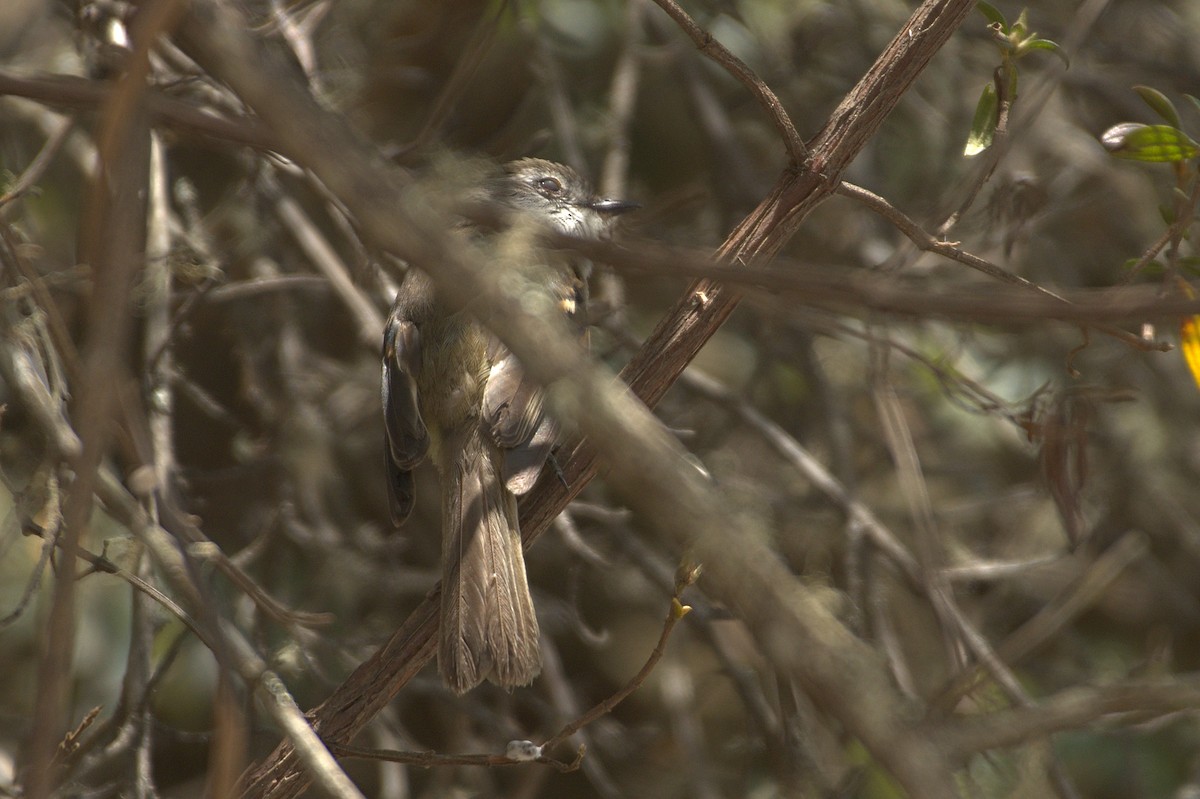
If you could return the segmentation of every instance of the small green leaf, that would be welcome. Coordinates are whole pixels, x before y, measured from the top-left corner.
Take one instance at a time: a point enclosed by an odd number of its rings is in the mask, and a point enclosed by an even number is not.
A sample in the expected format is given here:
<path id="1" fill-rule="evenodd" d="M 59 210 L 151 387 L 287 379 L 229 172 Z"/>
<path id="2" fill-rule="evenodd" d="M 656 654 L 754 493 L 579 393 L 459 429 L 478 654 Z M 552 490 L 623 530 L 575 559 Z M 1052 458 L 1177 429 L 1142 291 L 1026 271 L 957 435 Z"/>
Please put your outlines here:
<path id="1" fill-rule="evenodd" d="M 1184 97 L 1188 99 L 1194 106 L 1200 112 L 1200 99 L 1190 94 L 1184 94 Z"/>
<path id="2" fill-rule="evenodd" d="M 1188 256 L 1178 259 L 1178 266 L 1184 271 L 1194 275 L 1200 275 L 1200 257 L 1194 256 Z"/>
<path id="3" fill-rule="evenodd" d="M 1167 125 L 1144 125 L 1136 123 L 1122 123 L 1107 130 L 1101 137 L 1102 145 L 1115 157 L 1151 163 L 1176 163 L 1192 159 L 1200 152 L 1200 146 L 1177 128 Z"/>
<path id="4" fill-rule="evenodd" d="M 994 6 L 985 0 L 977 0 L 976 7 L 987 20 L 990 24 L 999 26 L 1003 30 L 1007 29 L 1007 23 L 1003 14 Z"/>
<path id="5" fill-rule="evenodd" d="M 1156 259 L 1148 262 L 1144 265 L 1141 274 L 1144 276 L 1155 276 L 1163 274 L 1166 270 L 1165 264 Z M 1140 259 L 1136 258 L 1129 258 L 1123 264 L 1123 268 L 1127 271 L 1137 264 Z"/>
<path id="6" fill-rule="evenodd" d="M 1034 50 L 1044 50 L 1052 53 L 1061 59 L 1066 67 L 1070 66 L 1069 58 L 1065 52 L 1058 43 L 1052 40 L 1037 38 L 1033 38 L 1022 43 L 1019 48 L 1018 54 L 1022 54 Z"/>
<path id="7" fill-rule="evenodd" d="M 1027 36 L 1029 29 L 1027 15 L 1028 9 L 1024 8 L 1020 13 L 1017 20 L 1012 25 L 1011 31 L 1015 38 L 1022 39 Z"/>
<path id="8" fill-rule="evenodd" d="M 977 105 L 967 142 L 964 148 L 964 156 L 972 157 L 987 149 L 992 143 L 997 121 L 998 99 L 994 84 L 989 83 L 984 88 Z"/>
<path id="9" fill-rule="evenodd" d="M 1148 86 L 1140 85 L 1132 87 L 1138 93 L 1146 104 L 1169 125 L 1177 128 L 1181 128 L 1181 121 L 1178 112 L 1172 102 L 1162 93 L 1155 89 Z"/>

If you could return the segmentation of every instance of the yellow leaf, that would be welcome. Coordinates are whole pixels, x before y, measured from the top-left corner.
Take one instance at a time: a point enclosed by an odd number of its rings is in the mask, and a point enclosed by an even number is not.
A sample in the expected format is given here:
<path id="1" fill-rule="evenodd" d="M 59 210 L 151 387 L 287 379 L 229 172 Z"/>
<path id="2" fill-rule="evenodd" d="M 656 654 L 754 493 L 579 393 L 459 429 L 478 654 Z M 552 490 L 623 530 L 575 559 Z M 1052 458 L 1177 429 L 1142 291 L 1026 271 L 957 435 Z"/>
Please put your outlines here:
<path id="1" fill-rule="evenodd" d="M 1180 333 L 1181 339 L 1181 348 L 1186 362 L 1196 383 L 1200 388 L 1200 316 L 1194 316 L 1187 317 L 1182 321 Z"/>

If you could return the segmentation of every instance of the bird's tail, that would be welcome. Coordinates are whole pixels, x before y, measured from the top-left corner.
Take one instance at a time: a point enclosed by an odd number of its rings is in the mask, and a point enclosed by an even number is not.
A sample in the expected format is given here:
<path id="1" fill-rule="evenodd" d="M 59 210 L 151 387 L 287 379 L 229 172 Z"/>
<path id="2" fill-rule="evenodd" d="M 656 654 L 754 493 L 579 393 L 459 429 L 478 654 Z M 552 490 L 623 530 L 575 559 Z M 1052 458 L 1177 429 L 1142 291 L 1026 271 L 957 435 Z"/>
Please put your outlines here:
<path id="1" fill-rule="evenodd" d="M 457 693 L 464 693 L 488 678 L 504 687 L 527 685 L 540 673 L 539 631 L 526 576 L 515 498 L 505 487 L 499 459 L 477 425 L 466 435 L 461 447 L 450 446 L 446 451 L 458 453 L 458 459 L 443 470 L 442 479 L 450 482 L 443 491 L 442 591 L 438 664 L 444 682 Z"/>

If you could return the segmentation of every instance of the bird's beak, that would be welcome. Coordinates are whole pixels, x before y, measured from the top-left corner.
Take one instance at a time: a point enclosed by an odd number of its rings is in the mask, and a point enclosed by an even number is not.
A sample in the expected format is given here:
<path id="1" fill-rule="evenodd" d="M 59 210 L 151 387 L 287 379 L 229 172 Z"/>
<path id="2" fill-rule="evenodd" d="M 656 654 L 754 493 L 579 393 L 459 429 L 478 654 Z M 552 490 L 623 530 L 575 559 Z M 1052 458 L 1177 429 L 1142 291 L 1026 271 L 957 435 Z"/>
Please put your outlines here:
<path id="1" fill-rule="evenodd" d="M 640 203 L 609 199 L 595 199 L 586 203 L 587 207 L 602 214 L 615 216 L 641 207 Z"/>

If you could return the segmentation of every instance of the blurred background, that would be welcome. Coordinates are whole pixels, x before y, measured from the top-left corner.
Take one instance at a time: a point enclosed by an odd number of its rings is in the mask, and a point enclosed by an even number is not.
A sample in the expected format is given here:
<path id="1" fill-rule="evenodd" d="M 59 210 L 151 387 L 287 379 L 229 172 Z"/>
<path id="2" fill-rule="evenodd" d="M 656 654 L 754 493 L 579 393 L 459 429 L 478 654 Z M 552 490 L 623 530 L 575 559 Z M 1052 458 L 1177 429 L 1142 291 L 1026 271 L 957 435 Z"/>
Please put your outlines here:
<path id="1" fill-rule="evenodd" d="M 886 657 L 897 683 L 921 710 L 945 693 L 958 671 L 963 643 L 846 512 L 771 443 L 792 438 L 908 548 L 922 545 L 885 427 L 885 410 L 902 417 L 929 497 L 938 559 L 961 613 L 996 647 L 1037 616 L 1048 622 L 1008 664 L 1031 697 L 1138 676 L 1171 677 L 1200 669 L 1200 396 L 1182 355 L 1137 342 L 1179 343 L 1176 325 L 1123 326 L 1126 335 L 1059 322 L 984 323 L 831 311 L 752 291 L 657 410 L 742 515 L 774 531 L 778 554 Z M 335 203 L 296 168 L 248 147 L 176 126 L 160 131 L 169 218 L 165 292 L 144 274 L 137 279 L 125 400 L 145 413 L 170 400 L 171 480 L 181 510 L 265 592 L 292 610 L 333 615 L 330 625 L 272 618 L 219 569 L 200 575 L 219 614 L 240 626 L 306 709 L 316 705 L 392 632 L 438 579 L 437 476 L 419 473 L 416 513 L 399 532 L 387 521 L 376 336 L 396 283 Z M 700 54 L 658 7 L 642 0 L 442 1 L 248 2 L 262 36 L 284 40 L 319 99 L 341 111 L 396 161 L 422 175 L 438 159 L 544 157 L 576 165 L 606 194 L 643 203 L 620 231 L 625 240 L 713 249 L 770 190 L 786 161 L 776 130 L 744 87 Z M 1200 114 L 1183 93 L 1200 93 L 1200 5 L 1190 0 L 1085 0 L 1034 5 L 1028 27 L 1060 45 L 1070 65 L 1046 51 L 1024 56 L 1004 155 L 945 238 L 1049 290 L 1159 282 L 1170 295 L 1196 257 L 1188 240 L 1135 275 L 1128 268 L 1163 233 L 1191 173 L 1111 158 L 1098 137 L 1117 122 L 1159 122 L 1132 86 L 1154 86 L 1183 110 L 1183 129 L 1200 134 Z M 584 732 L 588 752 L 581 770 L 406 767 L 349 760 L 347 769 L 369 797 L 896 797 L 898 790 L 855 742 L 775 674 L 735 617 L 704 598 L 702 579 L 663 659 L 638 693 Z M 457 700 L 427 668 L 358 739 L 363 747 L 494 753 L 510 738 L 542 739 L 625 683 L 645 661 L 660 633 L 680 552 L 667 551 L 609 497 L 601 477 L 526 556 L 544 638 L 545 676 L 510 695 L 489 685 Z M 217 669 L 211 652 L 157 604 L 135 613 L 128 584 L 107 573 L 79 579 L 69 705 L 73 720 L 100 709 L 66 764 L 60 796 L 201 796 L 208 776 Z M 56 97 L 26 100 L 10 86 L 0 104 L 0 223 L 6 228 L 0 299 L 8 350 L 40 354 L 44 380 L 69 402 L 71 390 L 42 341 L 54 319 L 78 342 L 92 287 L 79 253 L 84 188 L 94 170 L 97 108 Z M 52 585 L 65 568 L 35 533 L 59 466 L 36 415 L 14 388 L 11 365 L 0 383 L 0 795 L 18 795 Z M 888 0 L 694 0 L 684 8 L 776 91 L 803 136 L 812 137 L 909 16 L 915 4 Z M 985 16 L 972 13 L 845 174 L 934 232 L 966 202 L 993 152 L 963 158 L 977 99 L 1001 60 Z M 1194 797 L 1200 794 L 1200 726 L 1192 712 L 1065 731 L 964 764 L 964 796 Z M 780 255 L 781 265 L 902 274 L 922 285 L 990 290 L 996 281 L 914 248 L 888 221 L 839 195 L 819 206 Z M 0 10 L 0 61 L 4 75 L 111 77 L 115 26 L 132 10 L 121 2 L 8 2 Z M 620 275 L 600 270 L 592 352 L 617 370 L 689 283 L 681 274 Z M 151 78 L 159 93 L 235 116 L 241 111 L 176 48 L 156 50 Z M 128 528 L 98 508 L 81 545 L 127 568 L 137 568 Z M 279 735 L 250 703 L 245 765 L 268 754 Z M 956 706 L 965 713 L 1004 707 L 1013 700 L 986 682 Z M 153 341 L 155 309 L 166 309 L 169 371 L 159 383 L 147 378 L 164 360 Z M 149 684 L 130 694 L 131 652 L 148 645 Z M 135 484 L 141 462 L 116 445 L 104 462 Z M 20 180 L 42 154 L 46 160 L 27 187 Z M 1022 7 L 995 3 L 1011 23 Z"/>

